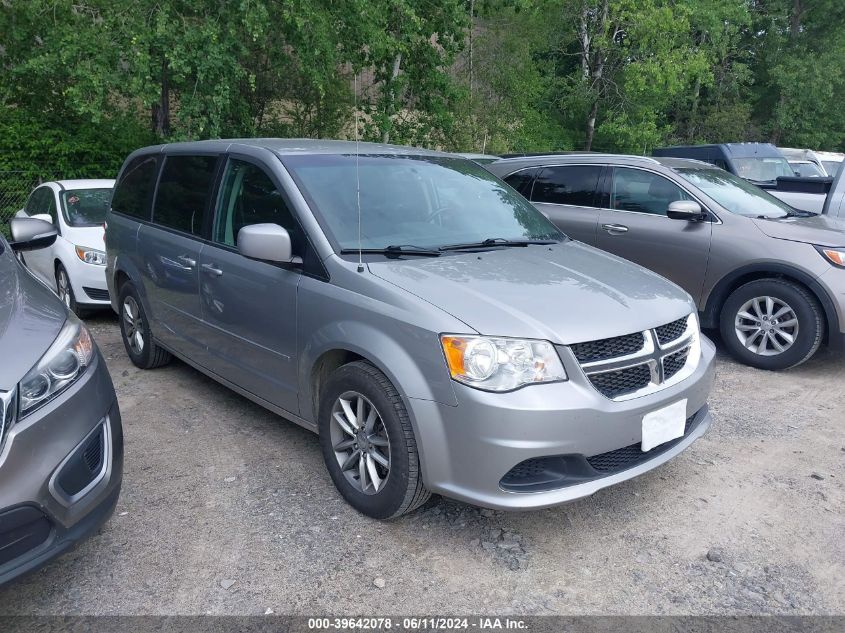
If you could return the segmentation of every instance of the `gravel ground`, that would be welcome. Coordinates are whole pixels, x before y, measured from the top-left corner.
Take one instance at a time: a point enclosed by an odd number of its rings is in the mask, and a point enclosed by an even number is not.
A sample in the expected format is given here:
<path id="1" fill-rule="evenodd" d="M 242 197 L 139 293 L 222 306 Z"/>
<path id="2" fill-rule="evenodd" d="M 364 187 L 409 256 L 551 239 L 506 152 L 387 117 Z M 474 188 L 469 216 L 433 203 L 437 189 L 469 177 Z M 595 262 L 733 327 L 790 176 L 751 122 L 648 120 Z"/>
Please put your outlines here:
<path id="1" fill-rule="evenodd" d="M 114 378 L 125 424 L 126 464 L 123 491 L 116 513 L 100 533 L 73 552 L 0 591 L 0 614 L 265 614 L 428 614 L 845 614 L 844 488 L 845 480 L 845 357 L 822 350 L 811 362 L 787 372 L 766 373 L 738 365 L 720 353 L 716 386 L 712 395 L 713 429 L 683 454 L 658 470 L 564 507 L 532 513 L 500 513 L 436 498 L 414 514 L 392 523 L 379 523 L 357 514 L 340 500 L 324 470 L 316 437 L 249 402 L 180 362 L 150 372 L 135 369 L 124 353 L 115 320 L 106 314 L 89 321 Z"/>

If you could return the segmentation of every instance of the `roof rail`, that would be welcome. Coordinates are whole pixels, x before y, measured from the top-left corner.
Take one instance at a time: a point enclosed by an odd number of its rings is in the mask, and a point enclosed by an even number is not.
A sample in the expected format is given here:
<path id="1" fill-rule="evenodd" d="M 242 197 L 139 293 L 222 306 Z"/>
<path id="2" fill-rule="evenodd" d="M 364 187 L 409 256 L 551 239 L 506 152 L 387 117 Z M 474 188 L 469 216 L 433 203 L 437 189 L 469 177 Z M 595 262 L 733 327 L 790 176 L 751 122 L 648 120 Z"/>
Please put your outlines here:
<path id="1" fill-rule="evenodd" d="M 501 159 L 539 158 L 543 158 L 547 157 L 552 158 L 562 156 L 583 156 L 598 157 L 609 156 L 618 157 L 641 160 L 652 163 L 660 164 L 654 157 L 628 154 L 619 154 L 599 152 L 579 151 L 566 151 L 564 152 L 549 152 L 527 153 L 514 153 L 501 155 Z"/>

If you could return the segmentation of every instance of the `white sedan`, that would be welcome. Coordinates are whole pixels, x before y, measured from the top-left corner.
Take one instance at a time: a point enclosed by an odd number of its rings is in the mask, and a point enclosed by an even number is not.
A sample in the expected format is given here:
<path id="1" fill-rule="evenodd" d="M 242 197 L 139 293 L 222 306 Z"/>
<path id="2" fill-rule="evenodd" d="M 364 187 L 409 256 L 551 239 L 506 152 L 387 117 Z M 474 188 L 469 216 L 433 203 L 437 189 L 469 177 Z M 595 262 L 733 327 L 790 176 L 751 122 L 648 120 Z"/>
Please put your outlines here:
<path id="1" fill-rule="evenodd" d="M 111 306 L 105 276 L 105 250 L 103 225 L 115 181 L 107 179 L 91 180 L 66 180 L 43 183 L 31 193 L 24 209 L 18 212 L 17 216 L 34 217 L 49 221 L 57 227 L 59 235 L 53 246 L 40 250 L 26 252 L 22 261 L 36 276 L 54 290 L 66 305 L 78 314 L 91 308 Z"/>

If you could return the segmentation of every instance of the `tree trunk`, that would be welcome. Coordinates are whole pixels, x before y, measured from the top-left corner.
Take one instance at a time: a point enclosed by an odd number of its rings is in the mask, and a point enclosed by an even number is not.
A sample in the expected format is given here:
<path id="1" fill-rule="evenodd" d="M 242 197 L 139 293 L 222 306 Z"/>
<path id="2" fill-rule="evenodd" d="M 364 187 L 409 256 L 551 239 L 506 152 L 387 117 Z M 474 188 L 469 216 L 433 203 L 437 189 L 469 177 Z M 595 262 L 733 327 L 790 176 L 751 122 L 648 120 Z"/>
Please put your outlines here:
<path id="1" fill-rule="evenodd" d="M 383 131 L 382 138 L 383 143 L 389 143 L 391 122 L 390 119 L 395 111 L 396 94 L 395 93 L 395 81 L 398 76 L 401 64 L 402 54 L 398 53 L 394 59 L 391 75 L 387 87 L 387 97 L 386 112 L 388 120 Z"/>
<path id="2" fill-rule="evenodd" d="M 169 87 L 168 64 L 166 59 L 162 61 L 161 80 L 160 101 L 152 105 L 152 123 L 154 133 L 160 138 L 164 138 L 170 134 L 170 112 L 169 103 L 170 99 L 169 92 Z"/>
<path id="3" fill-rule="evenodd" d="M 594 101 L 587 119 L 586 130 L 585 151 L 591 151 L 595 131 L 595 127 L 599 104 L 597 99 Z"/>

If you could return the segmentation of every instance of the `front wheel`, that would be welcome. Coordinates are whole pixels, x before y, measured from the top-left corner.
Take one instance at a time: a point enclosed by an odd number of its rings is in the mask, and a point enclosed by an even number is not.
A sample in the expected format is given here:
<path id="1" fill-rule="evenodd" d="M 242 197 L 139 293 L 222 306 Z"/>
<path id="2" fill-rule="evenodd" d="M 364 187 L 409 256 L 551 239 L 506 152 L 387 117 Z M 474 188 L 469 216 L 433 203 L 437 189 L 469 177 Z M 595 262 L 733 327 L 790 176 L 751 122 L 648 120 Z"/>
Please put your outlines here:
<path id="1" fill-rule="evenodd" d="M 85 310 L 80 308 L 79 304 L 77 303 L 67 271 L 61 263 L 57 263 L 55 269 L 57 293 L 60 299 L 64 305 L 82 319 L 87 315 Z"/>
<path id="2" fill-rule="evenodd" d="M 327 469 L 337 489 L 348 503 L 361 513 L 376 519 L 391 519 L 412 511 L 424 503 L 431 495 L 423 485 L 415 436 L 401 396 L 383 373 L 368 362 L 357 361 L 341 367 L 330 376 L 321 394 L 318 420 L 320 443 Z"/>
<path id="3" fill-rule="evenodd" d="M 751 366 L 768 370 L 781 370 L 801 364 L 810 358 L 818 349 L 824 333 L 824 324 L 822 310 L 817 300 L 804 288 L 794 283 L 778 279 L 761 279 L 744 284 L 729 296 L 722 310 L 720 322 L 721 337 L 730 352 L 737 360 Z"/>

